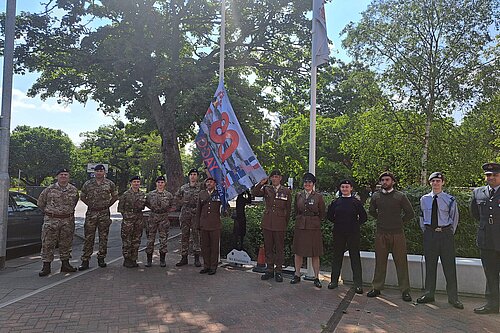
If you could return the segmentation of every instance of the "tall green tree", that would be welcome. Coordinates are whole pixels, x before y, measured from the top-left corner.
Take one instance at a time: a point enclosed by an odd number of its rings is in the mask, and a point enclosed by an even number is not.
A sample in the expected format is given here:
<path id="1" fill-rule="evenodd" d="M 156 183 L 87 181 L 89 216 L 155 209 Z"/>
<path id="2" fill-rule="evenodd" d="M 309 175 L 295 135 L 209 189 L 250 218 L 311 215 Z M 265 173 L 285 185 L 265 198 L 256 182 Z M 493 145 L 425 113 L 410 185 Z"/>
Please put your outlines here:
<path id="1" fill-rule="evenodd" d="M 454 111 L 460 110 L 465 111 L 482 99 L 485 85 L 482 81 L 488 77 L 477 75 L 484 70 L 496 72 L 498 77 L 497 55 L 489 51 L 500 20 L 500 2 L 493 0 L 458 0 L 454 1 L 442 0 L 410 0 L 406 1 L 394 0 L 374 0 L 369 6 L 358 23 L 351 23 L 343 31 L 346 35 L 343 44 L 354 58 L 371 65 L 378 71 L 384 89 L 394 102 L 394 106 L 402 110 L 413 110 L 424 117 L 425 129 L 421 138 L 422 146 L 420 153 L 421 184 L 426 184 L 432 124 L 435 120 Z"/>
<path id="2" fill-rule="evenodd" d="M 183 175 L 178 144 L 193 131 L 193 123 L 202 119 L 210 100 L 205 93 L 209 84 L 216 76 L 219 60 L 218 31 L 220 1 L 211 0 L 47 0 L 49 10 L 42 14 L 22 13 L 18 19 L 17 34 L 20 38 L 15 54 L 17 72 L 37 71 L 42 74 L 28 93 L 33 96 L 38 94 L 43 98 L 55 96 L 65 101 L 79 101 L 96 100 L 103 112 L 110 113 L 124 107 L 129 120 L 147 119 L 153 122 L 162 139 L 162 153 L 169 181 L 168 187 L 172 190 L 181 184 Z M 255 72 L 260 82 L 279 82 L 276 74 L 294 76 L 308 61 L 310 20 L 306 17 L 311 3 L 299 1 L 234 0 L 229 2 L 226 52 L 226 67 L 247 69 L 239 74 L 243 77 Z M 210 98 L 216 86 L 211 86 Z"/>
<path id="3" fill-rule="evenodd" d="M 54 176 L 56 171 L 61 168 L 72 168 L 72 159 L 75 152 L 75 147 L 68 135 L 61 131 L 43 127 L 17 126 L 11 134 L 10 143 L 9 170 L 10 175 L 17 175 L 20 169 L 22 177 L 29 185 L 41 185 L 44 179 L 48 177 Z"/>

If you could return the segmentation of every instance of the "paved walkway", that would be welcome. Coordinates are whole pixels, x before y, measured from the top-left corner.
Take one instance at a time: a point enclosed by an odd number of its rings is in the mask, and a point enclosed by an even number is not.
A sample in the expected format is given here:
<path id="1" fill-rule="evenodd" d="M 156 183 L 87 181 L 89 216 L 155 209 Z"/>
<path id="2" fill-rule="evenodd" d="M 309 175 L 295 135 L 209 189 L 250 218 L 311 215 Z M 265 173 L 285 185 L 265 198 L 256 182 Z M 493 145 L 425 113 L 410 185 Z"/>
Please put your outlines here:
<path id="1" fill-rule="evenodd" d="M 158 267 L 158 256 L 154 257 L 153 267 L 132 269 L 123 268 L 121 259 L 120 220 L 116 217 L 111 227 L 107 268 L 99 269 L 93 256 L 90 270 L 69 274 L 58 273 L 60 262 L 53 263 L 53 274 L 41 279 L 37 274 L 41 267 L 39 255 L 7 260 L 7 268 L 0 272 L 0 332 L 367 332 L 500 332 L 500 315 L 475 315 L 471 309 L 484 303 L 482 298 L 461 296 L 466 310 L 457 310 L 448 305 L 446 295 L 437 295 L 437 302 L 432 305 L 418 305 L 402 301 L 398 290 L 385 290 L 380 298 L 370 299 L 363 295 L 354 295 L 347 285 L 334 290 L 327 290 L 328 277 L 323 275 L 324 288 L 317 290 L 310 281 L 291 286 L 286 278 L 284 283 L 261 281 L 260 275 L 248 269 L 222 265 L 214 276 L 198 275 L 199 269 L 191 264 L 180 268 L 174 266 L 179 257 L 178 229 L 172 229 L 166 268 Z M 78 265 L 82 242 L 79 237 L 75 237 L 72 265 Z M 420 296 L 420 291 L 413 290 L 413 298 Z M 146 253 L 142 252 L 138 258 L 144 262 Z M 76 234 L 81 236 L 82 230 L 77 228 Z"/>

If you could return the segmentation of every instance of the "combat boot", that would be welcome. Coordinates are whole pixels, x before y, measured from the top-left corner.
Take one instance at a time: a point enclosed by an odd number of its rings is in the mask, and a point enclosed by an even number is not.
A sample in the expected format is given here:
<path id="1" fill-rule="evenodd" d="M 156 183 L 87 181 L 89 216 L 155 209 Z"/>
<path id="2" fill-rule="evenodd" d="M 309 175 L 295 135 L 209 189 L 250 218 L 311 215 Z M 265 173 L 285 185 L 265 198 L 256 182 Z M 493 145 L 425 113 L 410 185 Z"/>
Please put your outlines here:
<path id="1" fill-rule="evenodd" d="M 145 267 L 151 267 L 152 265 L 152 260 L 153 254 L 147 254 L 147 261 L 145 265 Z"/>
<path id="2" fill-rule="evenodd" d="M 70 273 L 78 271 L 77 270 L 76 268 L 70 265 L 69 260 L 63 260 L 61 261 L 62 263 L 60 272 L 66 272 Z"/>
<path id="3" fill-rule="evenodd" d="M 180 261 L 177 263 L 176 264 L 177 267 L 186 265 L 188 264 L 188 260 L 187 255 L 185 256 L 183 255 Z"/>
<path id="4" fill-rule="evenodd" d="M 199 254 L 195 254 L 194 257 L 195 261 L 194 263 L 195 267 L 201 267 L 200 256 Z"/>
<path id="5" fill-rule="evenodd" d="M 165 259 L 166 253 L 161 253 L 160 251 L 160 266 L 162 267 L 166 267 L 166 264 Z"/>
<path id="6" fill-rule="evenodd" d="M 41 271 L 39 272 L 39 276 L 41 277 L 49 275 L 51 272 L 51 262 L 43 262 L 43 266 Z"/>
<path id="7" fill-rule="evenodd" d="M 139 267 L 139 265 L 136 260 L 131 260 L 131 262 L 132 268 Z"/>
<path id="8" fill-rule="evenodd" d="M 123 266 L 127 268 L 132 268 L 134 267 L 132 261 L 129 259 L 124 259 Z"/>
<path id="9" fill-rule="evenodd" d="M 102 268 L 105 268 L 107 265 L 105 261 L 104 262 L 104 258 L 98 258 L 98 266 Z"/>
<path id="10" fill-rule="evenodd" d="M 78 268 L 79 271 L 83 271 L 89 268 L 89 261 L 87 260 L 82 260 L 82 261 L 81 265 Z"/>

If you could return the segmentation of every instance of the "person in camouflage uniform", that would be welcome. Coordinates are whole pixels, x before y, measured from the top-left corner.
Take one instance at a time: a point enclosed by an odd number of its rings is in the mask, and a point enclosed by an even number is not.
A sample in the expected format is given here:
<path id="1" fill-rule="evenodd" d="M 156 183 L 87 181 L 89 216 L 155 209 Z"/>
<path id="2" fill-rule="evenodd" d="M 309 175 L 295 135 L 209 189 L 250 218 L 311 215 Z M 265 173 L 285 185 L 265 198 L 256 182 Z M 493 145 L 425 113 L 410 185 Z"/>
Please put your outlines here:
<path id="1" fill-rule="evenodd" d="M 146 267 L 151 267 L 156 235 L 158 231 L 160 244 L 159 250 L 161 267 L 166 267 L 165 256 L 168 251 L 167 246 L 167 241 L 169 232 L 170 224 L 168 217 L 169 212 L 172 210 L 173 199 L 173 195 L 169 192 L 165 190 L 166 181 L 164 176 L 159 176 L 156 180 L 156 189 L 146 194 L 146 206 L 151 209 L 150 216 L 148 220 L 148 229 L 149 231 L 146 251 L 147 259 Z"/>
<path id="2" fill-rule="evenodd" d="M 121 229 L 122 247 L 122 251 L 124 259 L 123 266 L 129 268 L 138 267 L 137 261 L 138 251 L 140 245 L 142 233 L 144 227 L 142 210 L 144 209 L 146 199 L 144 194 L 140 190 L 141 181 L 139 176 L 135 176 L 130 179 L 131 187 L 121 195 L 118 206 L 118 210 L 122 215 L 123 217 Z"/>
<path id="3" fill-rule="evenodd" d="M 71 184 L 69 184 L 69 173 L 68 169 L 60 169 L 56 174 L 57 182 L 43 190 L 38 199 L 38 206 L 44 213 L 44 221 L 42 229 L 42 243 L 41 256 L 43 264 L 43 269 L 38 273 L 40 277 L 49 275 L 51 271 L 51 263 L 54 258 L 54 251 L 57 245 L 59 246 L 59 254 L 61 262 L 61 272 L 75 272 L 76 268 L 72 267 L 69 263 L 71 256 L 73 237 L 75 226 L 74 211 L 79 198 L 78 190 Z"/>
<path id="4" fill-rule="evenodd" d="M 113 205 L 118 198 L 117 188 L 113 182 L 105 177 L 106 173 L 105 168 L 102 164 L 97 164 L 94 169 L 94 173 L 95 177 L 84 183 L 81 192 L 81 199 L 88 207 L 85 218 L 84 229 L 84 237 L 85 237 L 82 256 L 81 258 L 82 262 L 78 269 L 81 271 L 89 268 L 89 261 L 93 251 L 96 229 L 99 235 L 99 252 L 97 253 L 98 265 L 103 268 L 107 266 L 104 260 L 107 253 L 107 246 L 109 230 L 111 223 L 110 212 L 109 207 Z"/>
<path id="5" fill-rule="evenodd" d="M 199 174 L 198 169 L 191 169 L 188 174 L 189 179 L 189 183 L 182 185 L 176 193 L 175 198 L 178 205 L 182 205 L 181 211 L 179 219 L 182 233 L 181 240 L 181 260 L 175 266 L 182 266 L 188 264 L 189 241 L 191 235 L 193 244 L 192 248 L 194 253 L 196 267 L 201 267 L 200 256 L 200 236 L 198 227 L 195 221 L 196 210 L 199 192 L 203 190 L 201 183 L 198 182 Z"/>

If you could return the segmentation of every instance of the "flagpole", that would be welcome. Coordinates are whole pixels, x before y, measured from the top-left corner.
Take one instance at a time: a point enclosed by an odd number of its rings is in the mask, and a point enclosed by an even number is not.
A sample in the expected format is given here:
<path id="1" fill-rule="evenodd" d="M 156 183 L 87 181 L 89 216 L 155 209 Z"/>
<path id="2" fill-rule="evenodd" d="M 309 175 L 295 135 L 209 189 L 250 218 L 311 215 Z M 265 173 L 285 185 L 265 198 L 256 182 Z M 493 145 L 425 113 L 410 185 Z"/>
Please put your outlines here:
<path id="1" fill-rule="evenodd" d="M 310 92 L 311 96 L 310 115 L 310 127 L 309 150 L 309 172 L 315 175 L 316 148 L 316 95 L 317 75 L 316 56 L 313 50 L 316 50 L 316 46 L 317 38 L 312 38 L 311 56 L 312 60 L 311 65 L 311 81 Z M 307 269 L 306 276 L 303 278 L 306 280 L 314 280 L 315 278 L 313 269 L 312 264 L 312 258 L 308 256 L 307 261 Z M 312 37 L 315 33 L 315 27 L 314 18 L 313 16 L 312 25 Z M 314 8 L 314 0 L 313 1 L 313 10 Z"/>
<path id="2" fill-rule="evenodd" d="M 221 18 L 220 39 L 220 54 L 219 75 L 219 83 L 224 82 L 224 67 L 225 45 L 225 0 L 221 0 Z"/>

